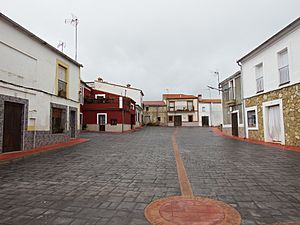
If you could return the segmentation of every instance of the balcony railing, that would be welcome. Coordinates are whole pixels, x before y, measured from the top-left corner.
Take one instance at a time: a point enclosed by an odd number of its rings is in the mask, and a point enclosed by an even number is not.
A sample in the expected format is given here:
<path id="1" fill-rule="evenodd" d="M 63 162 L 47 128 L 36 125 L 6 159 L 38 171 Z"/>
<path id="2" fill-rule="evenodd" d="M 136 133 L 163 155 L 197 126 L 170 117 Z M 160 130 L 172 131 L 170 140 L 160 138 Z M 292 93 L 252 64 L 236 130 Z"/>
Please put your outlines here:
<path id="1" fill-rule="evenodd" d="M 172 112 L 172 111 L 176 112 L 175 111 L 179 112 L 177 111 L 188 112 L 194 111 L 194 107 L 188 107 L 180 106 L 176 106 L 174 107 L 168 107 L 168 111 Z"/>

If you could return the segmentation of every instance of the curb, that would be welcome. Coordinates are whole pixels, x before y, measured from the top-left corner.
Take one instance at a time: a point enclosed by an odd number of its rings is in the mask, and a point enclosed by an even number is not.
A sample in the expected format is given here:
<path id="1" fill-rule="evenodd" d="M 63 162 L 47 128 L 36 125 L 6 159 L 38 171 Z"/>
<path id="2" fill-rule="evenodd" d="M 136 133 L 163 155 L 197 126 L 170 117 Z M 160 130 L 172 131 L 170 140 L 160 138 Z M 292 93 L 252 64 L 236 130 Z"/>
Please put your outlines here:
<path id="1" fill-rule="evenodd" d="M 21 160 L 23 160 L 32 156 L 34 156 L 49 152 L 50 151 L 57 150 L 72 146 L 89 141 L 89 139 L 79 138 L 66 142 L 53 144 L 32 149 L 27 150 L 17 151 L 5 153 L 0 154 L 0 164 L 4 164 L 14 162 Z"/>
<path id="2" fill-rule="evenodd" d="M 213 133 L 218 136 L 222 136 L 223 137 L 237 140 L 246 142 L 251 143 L 262 145 L 269 147 L 277 148 L 278 149 L 292 151 L 300 153 L 300 147 L 294 146 L 284 145 L 273 143 L 261 141 L 244 138 L 237 137 L 225 134 L 219 129 L 217 128 L 212 128 Z"/>

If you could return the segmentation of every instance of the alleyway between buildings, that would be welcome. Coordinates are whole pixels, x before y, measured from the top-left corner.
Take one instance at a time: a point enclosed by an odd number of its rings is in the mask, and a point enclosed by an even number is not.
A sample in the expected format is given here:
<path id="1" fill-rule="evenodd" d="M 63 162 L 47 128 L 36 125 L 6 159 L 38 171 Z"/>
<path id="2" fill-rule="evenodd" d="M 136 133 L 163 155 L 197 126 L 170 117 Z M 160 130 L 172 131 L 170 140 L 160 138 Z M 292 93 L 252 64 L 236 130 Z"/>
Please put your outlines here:
<path id="1" fill-rule="evenodd" d="M 148 127 L 139 131 L 126 134 L 92 133 L 85 133 L 80 136 L 91 140 L 79 145 L 66 148 L 7 164 L 0 164 L 0 224 L 13 225 L 72 224 L 70 225 L 105 224 L 120 225 L 124 224 L 137 225 L 149 224 L 144 215 L 144 209 L 149 203 L 162 198 L 182 194 L 182 186 L 178 181 L 176 162 L 173 149 L 175 128 Z M 242 224 L 265 224 L 300 221 L 300 153 L 274 148 L 222 137 L 215 135 L 210 128 L 177 128 L 176 133 L 176 143 L 193 196 L 207 197 L 225 202 L 234 208 L 241 214 Z"/>

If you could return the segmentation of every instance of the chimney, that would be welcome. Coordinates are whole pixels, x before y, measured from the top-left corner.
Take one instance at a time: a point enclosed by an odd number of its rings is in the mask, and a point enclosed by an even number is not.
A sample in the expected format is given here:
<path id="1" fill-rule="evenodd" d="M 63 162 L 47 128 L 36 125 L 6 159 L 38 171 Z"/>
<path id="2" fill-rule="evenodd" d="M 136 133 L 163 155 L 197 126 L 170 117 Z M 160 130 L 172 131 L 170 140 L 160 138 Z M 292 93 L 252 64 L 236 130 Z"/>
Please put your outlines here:
<path id="1" fill-rule="evenodd" d="M 100 77 L 99 76 L 97 80 L 100 82 L 103 82 L 103 79 Z"/>
<path id="2" fill-rule="evenodd" d="M 201 101 L 202 99 L 202 94 L 199 94 L 198 97 L 198 101 Z"/>
<path id="3" fill-rule="evenodd" d="M 131 87 L 131 84 L 127 84 L 126 87 L 129 88 Z"/>

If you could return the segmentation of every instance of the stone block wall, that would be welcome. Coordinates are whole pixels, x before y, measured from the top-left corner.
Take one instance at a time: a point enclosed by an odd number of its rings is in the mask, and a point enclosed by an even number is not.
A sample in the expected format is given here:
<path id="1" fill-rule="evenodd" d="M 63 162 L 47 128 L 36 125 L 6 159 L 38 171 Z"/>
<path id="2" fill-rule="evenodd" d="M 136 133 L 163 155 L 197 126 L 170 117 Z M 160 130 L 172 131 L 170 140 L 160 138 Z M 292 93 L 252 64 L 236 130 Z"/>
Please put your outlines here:
<path id="1" fill-rule="evenodd" d="M 258 130 L 249 130 L 249 139 L 264 141 L 264 137 L 263 106 L 262 107 L 263 102 L 266 102 L 278 99 L 282 99 L 283 105 L 284 128 L 285 130 L 285 144 L 293 146 L 300 146 L 300 88 L 300 84 L 290 86 L 286 87 L 273 91 L 256 96 L 246 99 L 246 107 L 257 106 L 257 112 L 258 116 L 257 120 L 258 124 Z"/>

